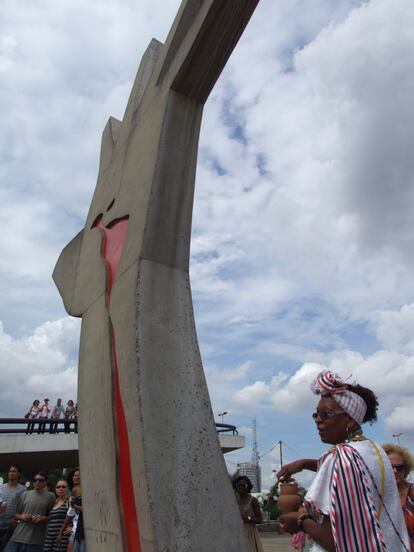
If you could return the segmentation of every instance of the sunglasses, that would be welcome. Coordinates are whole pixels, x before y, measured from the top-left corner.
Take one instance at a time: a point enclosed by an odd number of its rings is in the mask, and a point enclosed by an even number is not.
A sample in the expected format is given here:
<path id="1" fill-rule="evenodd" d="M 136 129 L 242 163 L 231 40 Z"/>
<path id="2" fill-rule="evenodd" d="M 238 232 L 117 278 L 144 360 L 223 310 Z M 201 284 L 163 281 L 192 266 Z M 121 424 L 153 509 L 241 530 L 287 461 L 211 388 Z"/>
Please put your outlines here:
<path id="1" fill-rule="evenodd" d="M 56 489 L 61 488 L 68 488 L 68 486 L 66 485 L 58 485 L 57 484 Z"/>
<path id="2" fill-rule="evenodd" d="M 406 467 L 402 464 L 395 464 L 397 465 L 392 465 L 392 469 L 395 471 L 400 472 L 398 471 L 403 471 L 405 468 Z"/>
<path id="3" fill-rule="evenodd" d="M 334 417 L 338 415 L 347 414 L 344 412 L 338 412 L 322 411 L 319 411 L 312 413 L 312 417 L 315 422 L 318 417 L 322 419 L 322 420 L 326 420 Z"/>
<path id="4" fill-rule="evenodd" d="M 45 482 L 45 479 L 35 478 L 34 481 L 36 483 L 40 483 Z"/>

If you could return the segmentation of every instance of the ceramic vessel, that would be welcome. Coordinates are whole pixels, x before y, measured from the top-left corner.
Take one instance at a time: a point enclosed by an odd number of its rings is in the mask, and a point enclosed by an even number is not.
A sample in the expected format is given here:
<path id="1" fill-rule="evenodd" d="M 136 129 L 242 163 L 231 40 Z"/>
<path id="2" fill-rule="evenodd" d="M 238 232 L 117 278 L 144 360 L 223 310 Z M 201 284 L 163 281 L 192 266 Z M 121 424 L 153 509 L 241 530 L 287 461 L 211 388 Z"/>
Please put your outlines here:
<path id="1" fill-rule="evenodd" d="M 281 483 L 279 487 L 280 491 L 278 502 L 281 513 L 284 514 L 298 510 L 302 502 L 302 498 L 298 494 L 298 485 L 296 481 L 293 481 L 288 483 Z"/>

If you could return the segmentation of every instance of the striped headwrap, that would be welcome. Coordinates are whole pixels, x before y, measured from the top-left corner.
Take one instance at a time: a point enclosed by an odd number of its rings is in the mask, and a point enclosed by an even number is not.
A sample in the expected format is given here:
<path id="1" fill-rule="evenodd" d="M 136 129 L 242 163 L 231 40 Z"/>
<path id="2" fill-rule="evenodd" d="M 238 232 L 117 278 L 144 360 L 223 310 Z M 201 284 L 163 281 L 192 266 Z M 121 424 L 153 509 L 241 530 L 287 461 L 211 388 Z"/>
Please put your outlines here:
<path id="1" fill-rule="evenodd" d="M 319 373 L 315 380 L 311 383 L 311 389 L 314 394 L 323 396 L 330 395 L 341 407 L 344 411 L 360 425 L 363 423 L 367 408 L 365 401 L 358 395 L 348 389 L 348 384 L 342 381 L 338 375 L 327 370 Z"/>

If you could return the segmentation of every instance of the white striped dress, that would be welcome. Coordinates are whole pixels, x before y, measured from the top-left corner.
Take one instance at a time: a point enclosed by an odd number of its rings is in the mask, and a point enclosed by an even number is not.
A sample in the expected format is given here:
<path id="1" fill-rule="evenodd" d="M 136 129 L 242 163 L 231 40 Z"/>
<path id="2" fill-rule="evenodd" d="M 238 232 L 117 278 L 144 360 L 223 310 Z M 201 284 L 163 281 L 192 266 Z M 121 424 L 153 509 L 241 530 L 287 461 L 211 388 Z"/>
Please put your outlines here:
<path id="1" fill-rule="evenodd" d="M 394 475 L 388 458 L 382 448 L 369 440 L 365 440 L 337 446 L 332 452 L 322 457 L 317 474 L 307 493 L 305 501 L 306 506 L 315 513 L 330 517 L 337 552 L 404 552 L 410 550 L 409 542 Z M 312 552 L 323 552 L 323 548 L 314 542 Z"/>

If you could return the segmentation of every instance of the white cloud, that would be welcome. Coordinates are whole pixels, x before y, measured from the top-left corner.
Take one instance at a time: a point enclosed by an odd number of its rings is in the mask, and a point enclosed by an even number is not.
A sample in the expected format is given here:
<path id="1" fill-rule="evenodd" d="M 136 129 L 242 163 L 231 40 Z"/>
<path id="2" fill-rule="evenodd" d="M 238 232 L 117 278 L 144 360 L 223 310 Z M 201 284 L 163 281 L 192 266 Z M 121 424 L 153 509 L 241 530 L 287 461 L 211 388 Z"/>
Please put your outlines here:
<path id="1" fill-rule="evenodd" d="M 410 400 L 408 404 L 401 405 L 396 407 L 388 418 L 386 424 L 388 431 L 393 434 L 397 434 L 401 433 L 405 436 L 400 439 L 409 440 L 413 445 L 414 441 L 414 423 L 412 415 L 412 401 Z"/>
<path id="2" fill-rule="evenodd" d="M 412 242 L 411 220 L 405 216 L 412 204 L 411 186 L 412 160 L 406 144 L 411 142 L 412 125 L 408 122 L 401 127 L 402 120 L 411 120 L 413 79 L 399 53 L 414 49 L 409 29 L 413 10 L 410 3 L 400 1 L 390 20 L 385 2 L 374 2 L 352 11 L 348 18 L 336 20 L 295 54 L 293 70 L 285 72 L 276 66 L 265 84 L 249 81 L 249 87 L 257 86 L 248 98 L 244 87 L 226 89 L 227 81 L 238 76 L 236 62 L 230 68 L 224 83 L 207 106 L 201 145 L 201 166 L 199 173 L 194 233 L 197 240 L 211 236 L 210 244 L 221 248 L 214 235 L 227 236 L 227 248 L 232 243 L 235 250 L 244 252 L 244 258 L 239 258 L 227 280 L 233 317 L 236 309 L 243 315 L 250 292 L 248 282 L 257 291 L 263 288 L 268 300 L 302 291 L 308 294 L 322 294 L 342 309 L 352 310 L 355 316 L 363 316 L 379 303 L 390 304 L 390 290 L 394 302 L 404 300 L 405 295 L 413 291 L 409 275 L 411 254 L 405 254 L 405 245 Z M 238 107 L 236 120 L 223 118 L 222 97 Z M 402 82 L 403 96 L 397 106 L 392 92 L 396 82 Z M 225 172 L 221 175 L 203 171 L 205 166 L 211 166 L 211 158 Z M 221 274 L 207 270 L 203 279 L 213 281 Z M 241 119 L 242 139 L 234 139 L 237 129 Z M 261 173 L 257 164 L 259 153 L 266 173 Z M 262 312 L 268 305 L 259 302 L 255 311 Z M 263 35 L 253 38 L 263 47 Z M 240 294 L 236 280 L 247 290 Z M 392 71 L 383 70 L 383 63 L 393 67 Z"/>
<path id="3" fill-rule="evenodd" d="M 376 334 L 378 338 L 387 349 L 395 349 L 410 354 L 414 353 L 414 303 L 403 305 L 400 309 L 392 311 L 390 310 L 380 312 L 376 314 L 375 318 L 378 322 Z"/>
<path id="4" fill-rule="evenodd" d="M 310 391 L 310 383 L 320 371 L 328 369 L 338 374 L 351 383 L 355 381 L 360 384 L 374 390 L 379 400 L 379 417 L 383 419 L 388 430 L 405 432 L 407 438 L 414 440 L 414 425 L 410 416 L 405 417 L 414 395 L 414 358 L 387 351 L 378 351 L 365 358 L 359 353 L 352 351 L 343 351 L 331 355 L 331 359 L 324 365 L 315 363 L 305 363 L 292 375 L 280 373 L 273 377 L 269 382 L 259 381 L 246 385 L 234 393 L 234 401 L 237 406 L 258 412 L 263 412 L 270 407 L 274 410 L 285 413 L 310 412 L 318 400 Z"/>
<path id="5" fill-rule="evenodd" d="M 67 317 L 53 322 L 46 322 L 36 329 L 32 334 L 15 340 L 0 327 L 0 349 L 1 353 L 0 388 L 0 415 L 4 417 L 16 416 L 21 417 L 26 412 L 22 411 L 29 406 L 35 398 L 41 400 L 47 396 L 53 401 L 60 397 L 67 400 L 76 398 L 77 376 L 77 344 L 80 326 L 78 320 Z"/>
<path id="6" fill-rule="evenodd" d="M 414 283 L 412 278 L 413 246 L 413 126 L 414 5 L 408 0 L 335 1 L 262 0 L 205 108 L 200 145 L 193 227 L 191 278 L 198 330 L 215 413 L 229 410 L 229 421 L 246 426 L 254 415 L 262 416 L 268 442 L 273 442 L 273 416 L 289 425 L 296 414 L 313 407 L 307 381 L 319 368 L 327 367 L 373 386 L 381 398 L 381 416 L 393 432 L 412 395 L 413 347 L 412 328 Z M 161 11 L 157 2 L 39 1 L 26 0 L 23 11 L 11 0 L 2 4 L 4 26 L 0 38 L 2 129 L 0 136 L 2 225 L 4 231 L 0 237 L 0 315 L 5 329 L 0 335 L 3 358 L 1 408 L 5 413 L 19 413 L 45 386 L 45 392 L 55 397 L 60 385 L 68 397 L 74 391 L 78 322 L 61 321 L 63 311 L 50 275 L 60 250 L 82 227 L 96 180 L 101 132 L 110 114 L 121 119 L 140 57 L 152 36 L 164 40 L 180 1 L 164 0 Z M 308 438 L 299 427 L 297 440 Z"/>
<path id="7" fill-rule="evenodd" d="M 253 431 L 252 427 L 248 426 L 239 426 L 238 429 L 239 434 L 250 438 L 253 436 Z"/>
<path id="8" fill-rule="evenodd" d="M 264 404 L 268 402 L 270 398 L 270 390 L 268 385 L 263 381 L 256 381 L 252 384 L 248 385 L 237 391 L 234 395 L 234 402 L 238 405 L 243 408 L 247 408 L 251 411 L 257 410 L 259 405 Z"/>

